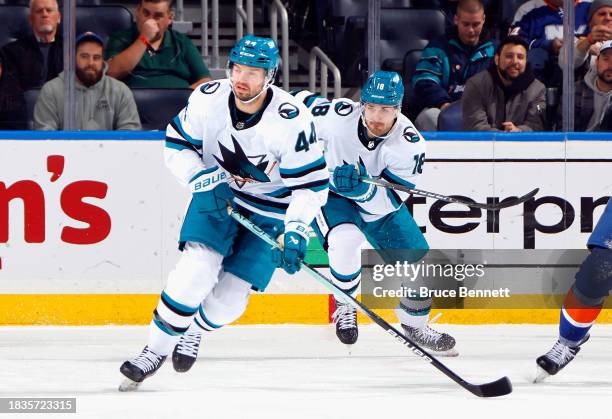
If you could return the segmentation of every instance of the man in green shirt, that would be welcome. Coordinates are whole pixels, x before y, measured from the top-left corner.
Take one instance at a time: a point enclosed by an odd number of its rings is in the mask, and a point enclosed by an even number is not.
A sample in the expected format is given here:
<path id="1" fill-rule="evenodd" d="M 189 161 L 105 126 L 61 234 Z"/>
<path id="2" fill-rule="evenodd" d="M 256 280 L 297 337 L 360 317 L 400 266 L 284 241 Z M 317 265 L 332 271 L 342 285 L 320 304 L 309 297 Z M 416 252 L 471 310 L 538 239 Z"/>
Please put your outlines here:
<path id="1" fill-rule="evenodd" d="M 169 28 L 173 18 L 172 5 L 172 0 L 139 0 L 136 10 L 136 23 L 131 28 L 113 33 L 108 40 L 106 51 L 106 58 L 108 62 L 108 75 L 123 81 L 130 87 L 155 88 L 192 88 L 211 79 L 210 73 L 195 46 L 188 37 Z"/>

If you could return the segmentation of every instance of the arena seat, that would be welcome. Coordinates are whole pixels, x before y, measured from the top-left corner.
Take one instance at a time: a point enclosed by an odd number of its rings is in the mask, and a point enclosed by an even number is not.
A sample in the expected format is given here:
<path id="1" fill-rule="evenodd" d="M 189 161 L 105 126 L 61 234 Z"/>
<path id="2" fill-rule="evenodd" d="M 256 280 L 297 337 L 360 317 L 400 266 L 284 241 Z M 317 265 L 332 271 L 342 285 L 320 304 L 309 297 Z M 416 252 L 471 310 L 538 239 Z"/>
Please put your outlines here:
<path id="1" fill-rule="evenodd" d="M 32 89 L 24 91 L 24 95 L 26 107 L 26 129 L 33 130 L 33 119 L 34 109 L 38 96 L 40 92 L 40 89 Z"/>
<path id="2" fill-rule="evenodd" d="M 445 16 L 441 11 L 437 10 L 392 8 L 394 9 L 381 9 L 380 48 L 380 57 L 386 68 L 402 72 L 404 57 L 407 51 L 416 50 L 421 50 L 434 38 L 445 33 Z"/>
<path id="3" fill-rule="evenodd" d="M 143 130 L 165 130 L 167 125 L 174 116 L 176 116 L 181 109 L 186 106 L 189 97 L 192 92 L 192 89 L 162 89 L 134 88 L 132 91 L 138 110 Z"/>
<path id="4" fill-rule="evenodd" d="M 462 109 L 462 105 L 460 100 L 454 102 L 440 113 L 438 121 L 438 131 L 463 131 L 464 129 Z"/>
<path id="5" fill-rule="evenodd" d="M 320 34 L 322 47 L 340 69 L 343 74 L 343 85 L 358 85 L 359 79 L 357 68 L 365 55 L 365 38 L 367 19 L 368 2 L 361 0 L 337 0 L 333 1 L 319 0 L 317 4 L 321 30 Z M 348 44 L 352 48 L 347 48 Z"/>
<path id="6" fill-rule="evenodd" d="M 414 1 L 412 0 L 381 0 L 381 8 L 409 8 L 414 6 Z"/>
<path id="7" fill-rule="evenodd" d="M 128 9 L 123 6 L 118 5 L 90 6 L 83 5 L 76 8 L 76 33 L 79 34 L 86 31 L 92 31 L 101 36 L 105 43 L 109 37 L 113 32 L 131 27 L 133 19 L 132 15 Z"/>
<path id="8" fill-rule="evenodd" d="M 2 17 L 0 27 L 0 47 L 15 40 L 18 36 L 27 34 L 30 29 L 28 21 L 28 6 L 8 5 L 0 5 L 0 16 Z"/>
<path id="9" fill-rule="evenodd" d="M 404 56 L 404 58 L 401 73 L 405 89 L 405 93 L 402 108 L 402 112 L 407 115 L 410 119 L 414 119 L 419 109 L 418 102 L 414 100 L 411 83 L 411 79 L 416 67 L 416 65 L 422 54 L 422 50 L 418 49 L 408 51 Z"/>

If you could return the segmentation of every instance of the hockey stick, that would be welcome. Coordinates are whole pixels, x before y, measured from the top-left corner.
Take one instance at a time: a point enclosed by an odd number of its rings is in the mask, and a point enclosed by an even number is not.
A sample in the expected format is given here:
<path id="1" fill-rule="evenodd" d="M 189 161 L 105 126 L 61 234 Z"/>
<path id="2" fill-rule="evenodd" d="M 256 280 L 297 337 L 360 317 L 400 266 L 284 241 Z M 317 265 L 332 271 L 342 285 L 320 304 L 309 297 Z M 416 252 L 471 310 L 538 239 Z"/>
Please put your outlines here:
<path id="1" fill-rule="evenodd" d="M 494 204 L 472 202 L 458 198 L 447 196 L 394 183 L 383 180 L 366 177 L 361 177 L 360 180 L 365 183 L 371 184 L 387 188 L 395 189 L 401 191 L 418 195 L 432 198 L 451 203 L 455 203 L 462 204 L 467 206 L 489 210 L 498 210 L 517 205 L 522 203 L 534 197 L 539 192 L 539 187 L 526 194 L 518 198 L 510 199 Z"/>
<path id="2" fill-rule="evenodd" d="M 414 354 L 429 362 L 448 377 L 473 394 L 480 397 L 493 397 L 506 395 L 512 392 L 512 385 L 510 381 L 507 377 L 503 377 L 493 382 L 479 385 L 469 383 L 445 366 L 445 365 L 404 335 L 379 316 L 357 300 L 339 288 L 328 279 L 309 266 L 307 263 L 301 262 L 301 268 L 313 277 L 318 282 L 330 290 L 336 298 L 354 307 L 364 314 L 381 327 L 399 342 L 410 349 Z M 228 212 L 233 219 L 274 248 L 280 248 L 278 242 L 248 219 L 228 206 Z"/>

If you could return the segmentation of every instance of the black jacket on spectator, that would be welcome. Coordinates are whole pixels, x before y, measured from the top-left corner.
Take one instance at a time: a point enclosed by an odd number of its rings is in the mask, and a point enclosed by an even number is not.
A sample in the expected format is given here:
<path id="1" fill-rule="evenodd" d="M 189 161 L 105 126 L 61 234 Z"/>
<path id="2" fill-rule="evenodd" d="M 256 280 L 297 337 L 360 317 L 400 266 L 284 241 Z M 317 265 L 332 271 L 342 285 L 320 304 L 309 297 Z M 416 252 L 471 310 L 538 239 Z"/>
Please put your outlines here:
<path id="1" fill-rule="evenodd" d="M 22 92 L 17 83 L 12 73 L 9 72 L 5 61 L 0 51 L 0 62 L 3 68 L 0 80 L 0 130 L 26 130 L 26 111 L 24 98 Z"/>
<path id="2" fill-rule="evenodd" d="M 6 66 L 18 82 L 21 89 L 26 90 L 34 88 L 39 88 L 47 81 L 56 78 L 63 69 L 63 41 L 61 35 L 57 35 L 49 50 L 47 72 L 46 76 L 43 80 L 43 62 L 44 58 L 34 34 L 30 34 L 6 45 L 2 49 Z"/>

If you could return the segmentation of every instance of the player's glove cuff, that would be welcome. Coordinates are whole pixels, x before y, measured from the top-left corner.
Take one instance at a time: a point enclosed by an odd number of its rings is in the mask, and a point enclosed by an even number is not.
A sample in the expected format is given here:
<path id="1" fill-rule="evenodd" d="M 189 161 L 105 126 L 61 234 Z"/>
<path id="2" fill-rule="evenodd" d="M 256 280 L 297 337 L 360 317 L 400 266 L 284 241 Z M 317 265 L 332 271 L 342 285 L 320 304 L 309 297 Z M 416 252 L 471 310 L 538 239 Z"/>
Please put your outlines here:
<path id="1" fill-rule="evenodd" d="M 218 166 L 215 166 L 202 170 L 192 177 L 192 178 L 189 182 L 189 186 L 192 193 L 206 192 L 210 191 L 222 183 L 228 181 L 230 177 L 226 170 Z"/>
<path id="2" fill-rule="evenodd" d="M 309 227 L 307 224 L 297 221 L 289 221 L 285 226 L 285 234 L 292 232 L 296 233 L 306 241 L 306 245 L 309 241 Z"/>

